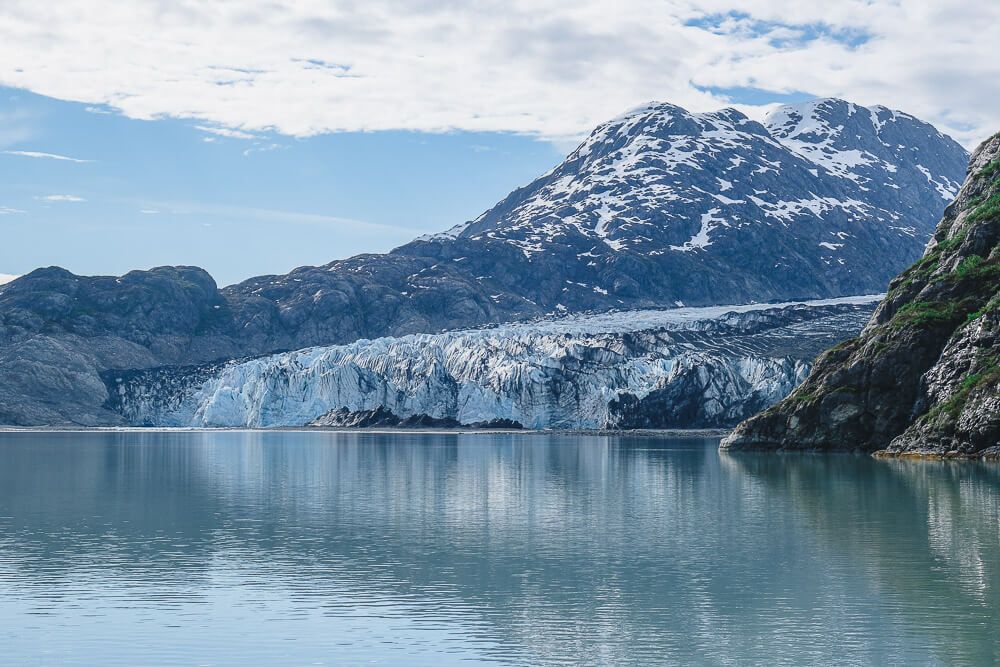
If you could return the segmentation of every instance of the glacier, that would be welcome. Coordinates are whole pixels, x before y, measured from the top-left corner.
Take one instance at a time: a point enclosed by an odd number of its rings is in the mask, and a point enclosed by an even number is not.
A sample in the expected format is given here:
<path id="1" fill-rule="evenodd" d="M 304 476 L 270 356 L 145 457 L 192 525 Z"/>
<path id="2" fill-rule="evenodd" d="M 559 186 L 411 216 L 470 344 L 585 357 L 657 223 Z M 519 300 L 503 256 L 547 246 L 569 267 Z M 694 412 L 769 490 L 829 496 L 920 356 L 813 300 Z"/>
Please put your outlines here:
<path id="1" fill-rule="evenodd" d="M 176 427 L 292 427 L 324 422 L 324 416 L 383 410 L 400 418 L 423 417 L 462 425 L 502 421 L 536 429 L 676 428 L 729 426 L 784 397 L 806 377 L 815 354 L 862 329 L 879 295 L 800 302 L 583 314 L 475 329 L 360 340 L 353 343 L 309 348 L 251 359 L 182 368 L 172 367 L 105 374 L 110 397 L 107 405 L 134 425 Z"/>

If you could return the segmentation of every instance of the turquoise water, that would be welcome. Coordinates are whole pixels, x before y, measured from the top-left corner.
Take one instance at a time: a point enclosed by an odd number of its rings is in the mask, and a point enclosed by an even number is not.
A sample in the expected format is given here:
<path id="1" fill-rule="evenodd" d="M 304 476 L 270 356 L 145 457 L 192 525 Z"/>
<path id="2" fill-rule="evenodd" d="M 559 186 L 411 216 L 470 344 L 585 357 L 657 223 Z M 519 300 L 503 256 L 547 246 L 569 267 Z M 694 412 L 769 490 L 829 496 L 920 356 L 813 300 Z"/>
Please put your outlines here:
<path id="1" fill-rule="evenodd" d="M 604 664 L 709 665 L 898 664 L 985 665 L 1000 662 L 1000 467 L 982 464 L 878 461 L 862 457 L 719 455 L 714 439 L 567 436 L 270 432 L 142 433 L 0 433 L 0 663 L 14 665 L 299 665 Z"/>

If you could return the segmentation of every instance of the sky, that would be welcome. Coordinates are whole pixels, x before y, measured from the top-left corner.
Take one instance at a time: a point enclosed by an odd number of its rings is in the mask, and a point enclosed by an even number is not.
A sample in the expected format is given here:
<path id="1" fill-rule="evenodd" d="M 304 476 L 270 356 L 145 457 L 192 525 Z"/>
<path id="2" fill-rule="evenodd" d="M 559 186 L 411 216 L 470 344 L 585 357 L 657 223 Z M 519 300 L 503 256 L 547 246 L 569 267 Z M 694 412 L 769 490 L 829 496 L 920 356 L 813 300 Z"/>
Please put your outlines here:
<path id="1" fill-rule="evenodd" d="M 54 263 L 79 273 L 112 274 L 164 264 L 195 264 L 207 268 L 221 284 L 361 253 L 386 251 L 418 235 L 472 219 L 513 189 L 551 168 L 596 124 L 649 100 L 670 101 L 694 112 L 733 106 L 757 118 L 778 103 L 830 96 L 901 109 L 933 123 L 970 148 L 1000 128 L 1000 64 L 994 54 L 1000 39 L 1000 2 L 868 0 L 805 3 L 800 0 L 482 0 L 474 3 L 451 0 L 133 0 L 129 2 L 4 0 L 0 15 L 0 280 Z"/>

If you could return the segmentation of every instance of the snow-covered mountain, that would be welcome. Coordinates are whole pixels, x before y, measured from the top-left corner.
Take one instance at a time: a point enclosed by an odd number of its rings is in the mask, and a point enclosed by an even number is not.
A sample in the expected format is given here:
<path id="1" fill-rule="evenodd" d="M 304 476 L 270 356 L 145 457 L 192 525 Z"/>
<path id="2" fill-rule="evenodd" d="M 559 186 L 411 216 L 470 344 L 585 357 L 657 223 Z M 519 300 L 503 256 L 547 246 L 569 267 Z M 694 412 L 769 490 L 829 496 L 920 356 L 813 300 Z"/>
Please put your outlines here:
<path id="1" fill-rule="evenodd" d="M 41 425 L 119 423 L 121 416 L 107 410 L 101 372 L 194 364 L 416 333 L 428 334 L 569 313 L 816 299 L 882 292 L 890 278 L 919 257 L 952 192 L 963 178 L 968 156 L 958 144 L 912 116 L 878 107 L 870 109 L 833 99 L 780 108 L 761 124 L 732 109 L 695 115 L 671 104 L 648 104 L 600 126 L 555 169 L 517 190 L 482 215 L 447 232 L 423 237 L 385 254 L 362 255 L 276 276 L 262 276 L 220 290 L 209 275 L 196 267 L 166 267 L 114 277 L 82 277 L 56 267 L 37 270 L 0 286 L 0 423 Z"/>
<path id="2" fill-rule="evenodd" d="M 878 239 L 926 242 L 933 224 L 927 212 L 912 210 L 921 207 L 938 210 L 957 193 L 967 160 L 964 150 L 931 127 L 910 116 L 879 107 L 869 109 L 838 100 L 829 99 L 778 108 L 762 125 L 731 109 L 695 115 L 671 104 L 657 103 L 638 108 L 597 128 L 561 165 L 527 187 L 517 191 L 472 222 L 460 225 L 435 238 L 505 239 L 529 255 L 548 251 L 553 244 L 571 243 L 578 234 L 596 246 L 582 257 L 624 251 L 656 256 L 675 253 L 718 254 L 724 246 L 752 234 L 772 236 L 814 233 L 820 241 L 813 247 L 799 248 L 797 252 L 845 267 L 850 248 Z"/>
<path id="3" fill-rule="evenodd" d="M 515 423 L 530 428 L 674 427 L 727 426 L 785 396 L 807 373 L 815 353 L 861 329 L 877 296 L 790 305 L 636 311 L 565 318 L 484 329 L 358 341 L 347 345 L 312 348 L 250 360 L 190 369 L 167 368 L 128 374 L 113 372 L 106 376 L 113 407 L 132 424 L 164 426 L 300 426 L 315 422 L 330 425 L 363 423 L 371 415 L 435 424 Z"/>
<path id="4" fill-rule="evenodd" d="M 228 289 L 226 294 L 241 303 L 276 304 L 290 336 L 279 344 L 288 348 L 508 321 L 561 312 L 820 298 L 882 291 L 891 277 L 919 256 L 947 202 L 964 176 L 968 155 L 960 145 L 914 117 L 879 107 L 869 109 L 839 100 L 828 99 L 778 108 L 763 125 L 732 109 L 695 115 L 671 104 L 652 103 L 601 125 L 555 169 L 510 195 L 477 218 L 442 233 L 425 236 L 386 255 L 365 255 L 281 276 L 265 276 Z"/>

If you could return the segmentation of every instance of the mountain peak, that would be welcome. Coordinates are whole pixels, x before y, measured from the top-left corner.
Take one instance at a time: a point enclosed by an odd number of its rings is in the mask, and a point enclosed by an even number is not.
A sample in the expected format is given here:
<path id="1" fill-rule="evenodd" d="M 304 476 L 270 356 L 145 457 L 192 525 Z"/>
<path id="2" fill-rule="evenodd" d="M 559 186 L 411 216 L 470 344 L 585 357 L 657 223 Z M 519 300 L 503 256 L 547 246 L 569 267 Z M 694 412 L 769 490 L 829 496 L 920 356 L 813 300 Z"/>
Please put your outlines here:
<path id="1" fill-rule="evenodd" d="M 890 276 L 888 264 L 897 269 L 922 251 L 934 223 L 965 170 L 968 157 L 963 148 L 916 118 L 830 98 L 782 107 L 769 116 L 766 127 L 733 108 L 696 114 L 664 101 L 645 104 L 601 125 L 560 165 L 532 183 L 517 190 L 475 220 L 422 241 L 447 243 L 453 238 L 521 253 L 528 262 L 540 263 L 562 255 L 560 271 L 577 276 L 566 284 L 596 286 L 611 306 L 632 293 L 646 293 L 656 281 L 685 304 L 700 298 L 675 281 L 677 275 L 702 272 L 709 263 L 731 280 L 747 260 L 746 247 L 755 248 L 757 267 L 769 283 L 791 285 L 804 275 L 822 276 L 816 295 L 876 290 Z M 616 286 L 595 275 L 631 264 L 637 267 Z M 884 266 L 871 266 L 872 255 L 894 258 Z"/>
<path id="2" fill-rule="evenodd" d="M 652 115 L 673 115 L 678 113 L 686 115 L 688 112 L 681 107 L 670 103 L 654 100 L 631 108 L 622 113 L 602 125 L 608 125 L 622 122 L 637 117 L 646 117 Z"/>
<path id="3" fill-rule="evenodd" d="M 826 136 L 838 129 L 837 123 L 851 118 L 860 111 L 870 116 L 871 110 L 837 98 L 818 98 L 812 100 L 780 106 L 767 115 L 764 123 L 775 137 L 782 138 L 792 138 Z"/>
<path id="4" fill-rule="evenodd" d="M 705 113 L 693 113 L 679 106 L 663 102 L 651 102 L 632 109 L 597 127 L 585 141 L 566 160 L 570 162 L 581 160 L 592 163 L 605 157 L 625 152 L 631 155 L 652 151 L 665 152 L 690 140 L 738 142 L 737 133 L 767 135 L 769 130 L 733 107 Z"/>
<path id="5" fill-rule="evenodd" d="M 881 106 L 866 107 L 835 98 L 823 98 L 781 106 L 767 116 L 765 124 L 772 135 L 790 149 L 836 176 L 853 181 L 866 190 L 877 188 L 901 189 L 924 181 L 931 184 L 942 200 L 949 201 L 958 193 L 960 180 L 944 174 L 953 172 L 951 164 L 945 166 L 942 160 L 953 162 L 952 156 L 968 156 L 963 148 L 930 125 L 908 114 Z"/>
<path id="6" fill-rule="evenodd" d="M 660 138 L 675 135 L 694 135 L 700 131 L 699 125 L 688 111 L 676 105 L 660 102 L 652 102 L 632 109 L 598 126 L 580 146 L 569 156 L 569 160 L 581 158 L 593 158 L 620 150 L 625 144 L 639 140 Z"/>
<path id="7" fill-rule="evenodd" d="M 938 190 L 963 177 L 969 157 L 962 148 L 912 117 L 834 100 L 798 105 L 800 119 L 819 118 L 824 134 L 785 137 L 733 109 L 696 114 L 669 103 L 652 102 L 603 124 L 560 165 L 508 196 L 474 220 L 400 247 L 388 255 L 363 256 L 292 275 L 255 280 L 226 290 L 255 312 L 272 313 L 259 299 L 272 299 L 280 304 L 272 314 L 293 331 L 317 311 L 329 313 L 330 325 L 305 327 L 294 341 L 301 346 L 318 344 L 337 336 L 419 332 L 561 312 L 781 300 L 879 292 L 897 271 L 920 255 L 946 202 Z M 872 117 L 884 121 L 878 133 Z"/>

